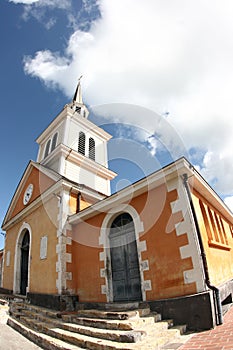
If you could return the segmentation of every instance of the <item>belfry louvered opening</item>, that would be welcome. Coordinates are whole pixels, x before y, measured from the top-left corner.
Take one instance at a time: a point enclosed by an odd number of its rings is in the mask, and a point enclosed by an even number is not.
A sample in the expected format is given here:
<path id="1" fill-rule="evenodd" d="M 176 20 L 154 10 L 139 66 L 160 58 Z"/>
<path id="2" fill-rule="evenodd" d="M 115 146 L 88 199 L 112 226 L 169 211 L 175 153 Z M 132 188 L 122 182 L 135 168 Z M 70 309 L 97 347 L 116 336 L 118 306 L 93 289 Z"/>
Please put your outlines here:
<path id="1" fill-rule="evenodd" d="M 95 160 L 95 140 L 92 138 L 90 138 L 89 141 L 89 158 L 93 160 Z"/>
<path id="2" fill-rule="evenodd" d="M 82 132 L 80 132 L 79 135 L 78 151 L 80 153 L 84 155 L 85 155 L 85 143 L 86 137 L 84 133 Z"/>

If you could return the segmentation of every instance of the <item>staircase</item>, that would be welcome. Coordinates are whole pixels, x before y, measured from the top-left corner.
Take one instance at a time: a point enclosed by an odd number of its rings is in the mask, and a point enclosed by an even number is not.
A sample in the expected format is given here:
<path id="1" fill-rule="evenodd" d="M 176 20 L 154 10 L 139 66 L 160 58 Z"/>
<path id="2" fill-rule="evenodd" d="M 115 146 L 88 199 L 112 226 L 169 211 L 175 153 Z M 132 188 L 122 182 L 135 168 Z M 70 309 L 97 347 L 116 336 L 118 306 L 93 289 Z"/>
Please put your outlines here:
<path id="1" fill-rule="evenodd" d="M 186 326 L 173 326 L 173 320 L 162 321 L 160 314 L 151 312 L 147 304 L 139 305 L 137 309 L 127 310 L 119 306 L 118 309 L 112 307 L 106 310 L 81 310 L 73 312 L 59 312 L 32 305 L 22 300 L 11 300 L 9 311 L 10 316 L 8 319 L 7 324 L 22 334 L 42 348 L 49 350 L 76 350 L 80 349 L 101 350 L 115 350 L 119 349 L 136 350 L 176 349 L 186 341 L 186 337 L 182 335 L 186 330 Z"/>

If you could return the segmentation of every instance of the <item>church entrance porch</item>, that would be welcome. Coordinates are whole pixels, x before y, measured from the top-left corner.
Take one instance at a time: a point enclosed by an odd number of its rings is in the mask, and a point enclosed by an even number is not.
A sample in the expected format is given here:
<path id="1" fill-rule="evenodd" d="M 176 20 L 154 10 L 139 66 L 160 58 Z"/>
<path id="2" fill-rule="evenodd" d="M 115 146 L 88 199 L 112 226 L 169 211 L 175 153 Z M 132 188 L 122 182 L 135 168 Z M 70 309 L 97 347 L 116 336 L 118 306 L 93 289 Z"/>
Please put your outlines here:
<path id="1" fill-rule="evenodd" d="M 111 260 L 112 280 L 113 300 L 114 302 L 135 301 L 142 301 L 141 282 L 138 256 L 134 224 L 132 217 L 128 213 L 124 213 L 116 217 L 111 226 L 109 238 L 110 240 L 110 252 Z"/>

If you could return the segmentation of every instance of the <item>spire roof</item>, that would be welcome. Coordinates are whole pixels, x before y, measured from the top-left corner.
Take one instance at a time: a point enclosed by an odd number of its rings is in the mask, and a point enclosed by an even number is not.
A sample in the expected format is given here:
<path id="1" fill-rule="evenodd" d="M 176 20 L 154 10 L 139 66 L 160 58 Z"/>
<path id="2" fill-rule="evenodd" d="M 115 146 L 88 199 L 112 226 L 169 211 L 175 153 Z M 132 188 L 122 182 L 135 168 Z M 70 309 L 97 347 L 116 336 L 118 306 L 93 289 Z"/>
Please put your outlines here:
<path id="1" fill-rule="evenodd" d="M 79 103 L 77 104 L 83 104 L 82 96 L 81 85 L 80 80 L 81 82 L 82 75 L 81 75 L 78 80 L 78 81 L 75 93 L 73 98 L 73 102 L 72 100 L 73 104 Z"/>

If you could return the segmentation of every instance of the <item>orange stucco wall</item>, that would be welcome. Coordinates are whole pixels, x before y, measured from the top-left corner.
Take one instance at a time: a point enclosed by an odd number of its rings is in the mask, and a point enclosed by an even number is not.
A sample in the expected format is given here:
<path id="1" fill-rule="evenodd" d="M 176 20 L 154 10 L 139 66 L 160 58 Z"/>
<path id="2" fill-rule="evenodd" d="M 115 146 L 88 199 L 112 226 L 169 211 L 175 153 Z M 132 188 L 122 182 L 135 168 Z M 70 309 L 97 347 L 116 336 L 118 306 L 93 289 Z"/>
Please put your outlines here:
<path id="1" fill-rule="evenodd" d="M 0 288 L 2 285 L 1 286 L 2 277 L 2 271 L 3 257 L 3 250 L 0 250 Z"/>
<path id="2" fill-rule="evenodd" d="M 141 235 L 140 240 L 146 240 L 147 250 L 141 254 L 143 260 L 149 259 L 149 271 L 144 271 L 144 280 L 151 280 L 152 286 L 152 290 L 147 292 L 147 300 L 153 300 L 191 294 L 196 292 L 196 286 L 194 283 L 186 284 L 184 282 L 183 272 L 193 268 L 191 258 L 181 259 L 179 247 L 188 244 L 187 235 L 177 236 L 175 230 L 175 224 L 183 220 L 182 213 L 179 212 L 174 215 L 171 211 L 171 203 L 177 199 L 177 193 L 175 190 L 171 192 L 167 192 L 167 187 L 164 185 L 152 190 L 149 194 L 144 194 L 134 199 L 131 203 L 139 213 L 142 207 L 141 218 L 144 224 L 144 233 Z"/>
<path id="3" fill-rule="evenodd" d="M 193 195 L 193 200 L 198 219 L 207 260 L 208 267 L 211 283 L 218 286 L 232 278 L 233 274 L 233 240 L 232 236 L 233 232 L 233 221 L 229 222 L 218 210 L 199 193 L 194 191 Z"/>
<path id="4" fill-rule="evenodd" d="M 73 278 L 72 281 L 67 281 L 67 288 L 73 290 L 79 297 L 80 302 L 88 301 L 91 302 L 106 302 L 106 296 L 101 293 L 101 285 L 105 283 L 103 278 L 100 277 L 100 268 L 104 268 L 103 262 L 100 262 L 99 253 L 103 251 L 102 247 L 99 246 L 99 235 L 100 231 L 99 228 L 105 215 L 103 214 L 96 216 L 93 218 L 77 225 L 73 228 L 72 237 L 72 246 L 67 246 L 67 252 L 72 252 L 72 263 L 67 263 L 67 271 L 72 273 Z"/>
<path id="5" fill-rule="evenodd" d="M 90 206 L 91 205 L 90 202 L 89 202 L 80 195 L 80 197 L 79 199 L 78 197 L 79 195 L 76 193 L 71 193 L 70 195 L 69 204 L 70 210 L 72 214 L 77 213 L 78 208 L 79 206 L 79 210 L 82 210 Z M 79 200 L 79 204 L 78 202 Z"/>
<path id="6" fill-rule="evenodd" d="M 30 175 L 24 185 L 18 199 L 14 208 L 12 212 L 11 217 L 13 217 L 21 211 L 21 210 L 25 208 L 25 207 L 23 203 L 23 198 L 25 191 L 27 188 L 29 184 L 33 184 L 33 192 L 30 201 L 31 202 L 37 198 L 42 193 L 52 185 L 54 184 L 54 181 L 50 178 L 42 173 L 36 168 L 32 168 Z"/>
<path id="7" fill-rule="evenodd" d="M 56 282 L 57 276 L 56 269 L 57 253 L 56 255 L 57 233 L 57 229 L 55 225 L 56 219 L 58 213 L 56 196 L 49 201 L 35 210 L 35 211 L 28 215 L 26 219 L 19 222 L 10 229 L 7 232 L 5 243 L 5 255 L 10 250 L 10 265 L 6 267 L 6 258 L 4 262 L 3 287 L 10 290 L 13 290 L 15 260 L 16 243 L 22 226 L 25 221 L 31 228 L 30 255 L 30 278 L 29 291 L 39 293 L 56 293 Z M 40 259 L 40 247 L 41 237 L 48 235 L 47 258 L 45 259 Z"/>
<path id="8" fill-rule="evenodd" d="M 146 292 L 146 296 L 147 300 L 153 300 L 191 294 L 196 292 L 196 283 L 185 284 L 183 274 L 184 271 L 189 270 L 193 268 L 191 258 L 181 259 L 179 248 L 188 243 L 186 234 L 177 236 L 175 230 L 175 224 L 183 220 L 182 213 L 172 214 L 170 204 L 177 199 L 177 191 L 167 192 L 166 185 L 161 186 L 137 197 L 132 199 L 128 203 L 136 209 L 144 226 L 144 231 L 140 234 L 139 241 L 146 241 L 147 250 L 142 253 L 142 260 L 148 260 L 149 264 L 149 270 L 144 272 L 144 280 L 151 280 L 152 290 Z M 106 214 L 98 214 L 94 217 L 73 227 L 73 239 L 72 248 L 73 264 L 69 266 L 69 270 L 73 275 L 73 281 L 70 281 L 69 287 L 75 289 L 80 301 L 106 301 L 106 296 L 101 293 L 101 285 L 105 285 L 105 279 L 100 277 L 100 268 L 104 268 L 104 262 L 100 261 L 99 253 L 104 250 L 99 244 L 100 228 L 104 219 Z"/>
<path id="9" fill-rule="evenodd" d="M 5 240 L 4 258 L 4 261 L 2 279 L 2 287 L 11 290 L 13 290 L 14 272 L 14 262 L 15 246 L 15 242 L 17 235 L 17 231 L 19 228 L 18 224 L 16 228 L 16 232 L 13 231 L 15 230 L 10 230 L 9 236 L 7 233 Z M 10 253 L 10 264 L 8 267 L 6 264 L 6 258 L 9 251 Z"/>
<path id="10" fill-rule="evenodd" d="M 69 198 L 69 202 L 70 212 L 73 214 L 77 212 L 77 207 L 78 195 L 75 193 L 71 193 Z"/>

